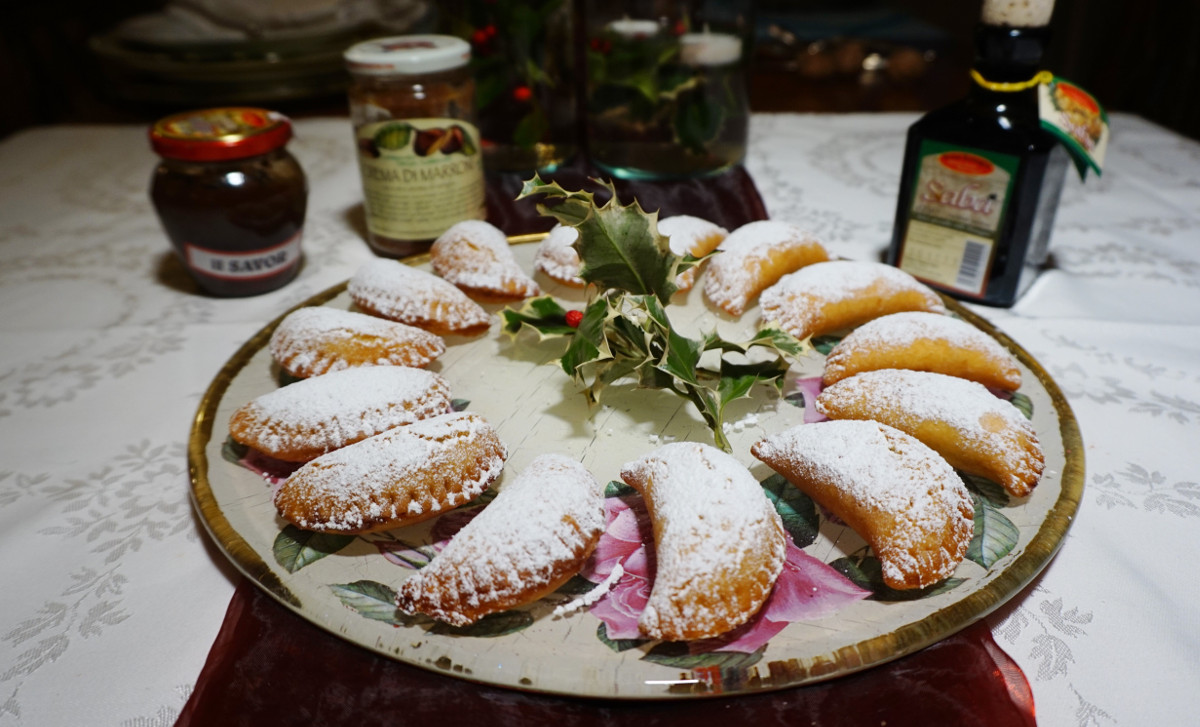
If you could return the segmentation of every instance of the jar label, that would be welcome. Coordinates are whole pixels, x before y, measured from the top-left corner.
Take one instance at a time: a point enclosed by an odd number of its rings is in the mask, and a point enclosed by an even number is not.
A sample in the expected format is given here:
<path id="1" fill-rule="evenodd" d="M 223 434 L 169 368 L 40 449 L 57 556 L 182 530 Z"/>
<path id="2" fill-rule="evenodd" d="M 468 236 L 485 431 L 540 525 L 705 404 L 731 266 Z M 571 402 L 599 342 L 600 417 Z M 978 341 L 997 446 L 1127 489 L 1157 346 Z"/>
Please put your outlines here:
<path id="1" fill-rule="evenodd" d="M 301 232 L 297 232 L 294 236 L 277 245 L 258 251 L 234 253 L 209 249 L 185 242 L 186 263 L 191 270 L 206 276 L 228 280 L 243 281 L 265 278 L 278 274 L 299 262 L 301 255 Z"/>
<path id="2" fill-rule="evenodd" d="M 926 140 L 921 144 L 906 229 L 896 265 L 923 281 L 980 297 L 984 292 L 1020 159 L 1014 156 Z"/>
<path id="3" fill-rule="evenodd" d="M 1065 79 L 1054 77 L 1051 82 L 1040 84 L 1038 90 L 1040 126 L 1061 140 L 1074 162 L 1081 179 L 1085 179 L 1088 168 L 1101 175 L 1109 138 L 1109 126 L 1106 112 L 1096 99 L 1088 92 Z"/>
<path id="4" fill-rule="evenodd" d="M 445 118 L 389 120 L 362 126 L 356 132 L 358 155 L 368 225 L 372 233 L 399 240 L 425 240 L 435 238 L 452 225 L 465 219 L 483 219 L 486 215 L 483 163 L 477 127 L 459 119 Z"/>

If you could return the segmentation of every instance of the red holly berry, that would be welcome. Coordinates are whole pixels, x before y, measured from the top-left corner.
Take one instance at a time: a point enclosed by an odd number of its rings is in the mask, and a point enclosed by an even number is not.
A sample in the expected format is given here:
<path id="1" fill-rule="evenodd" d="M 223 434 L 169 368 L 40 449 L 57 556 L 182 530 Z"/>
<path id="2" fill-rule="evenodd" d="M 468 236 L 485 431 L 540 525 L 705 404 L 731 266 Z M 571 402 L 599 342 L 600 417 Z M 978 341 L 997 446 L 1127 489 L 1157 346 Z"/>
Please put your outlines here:
<path id="1" fill-rule="evenodd" d="M 481 28 L 476 30 L 472 33 L 471 42 L 477 46 L 482 46 L 486 44 L 491 36 L 487 32 L 486 28 Z"/>
<path id="2" fill-rule="evenodd" d="M 513 89 L 512 94 L 514 100 L 523 103 L 527 102 L 531 99 L 533 94 L 531 89 L 527 86 L 523 85 L 519 85 Z"/>
<path id="3" fill-rule="evenodd" d="M 583 312 L 579 310 L 570 310 L 565 313 L 565 318 L 567 325 L 573 328 L 578 328 L 583 318 Z"/>
<path id="4" fill-rule="evenodd" d="M 494 37 L 498 33 L 496 26 L 493 24 L 489 24 L 482 29 L 488 38 Z"/>

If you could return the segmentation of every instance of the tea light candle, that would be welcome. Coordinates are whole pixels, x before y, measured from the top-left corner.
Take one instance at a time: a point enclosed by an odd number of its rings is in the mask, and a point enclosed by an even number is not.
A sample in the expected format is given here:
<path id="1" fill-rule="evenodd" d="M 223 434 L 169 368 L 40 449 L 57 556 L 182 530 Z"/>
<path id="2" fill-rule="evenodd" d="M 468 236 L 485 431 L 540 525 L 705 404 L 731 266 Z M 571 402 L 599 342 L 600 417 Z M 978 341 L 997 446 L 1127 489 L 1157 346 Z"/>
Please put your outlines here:
<path id="1" fill-rule="evenodd" d="M 627 39 L 631 40 L 649 37 L 657 34 L 660 25 L 654 20 L 631 19 L 627 17 L 622 19 L 613 21 L 608 24 L 609 30 Z"/>
<path id="2" fill-rule="evenodd" d="M 688 33 L 680 36 L 681 58 L 685 63 L 695 66 L 713 66 L 729 64 L 737 61 L 741 57 L 742 40 L 736 36 L 722 33 L 711 33 L 706 30 L 702 33 Z"/>

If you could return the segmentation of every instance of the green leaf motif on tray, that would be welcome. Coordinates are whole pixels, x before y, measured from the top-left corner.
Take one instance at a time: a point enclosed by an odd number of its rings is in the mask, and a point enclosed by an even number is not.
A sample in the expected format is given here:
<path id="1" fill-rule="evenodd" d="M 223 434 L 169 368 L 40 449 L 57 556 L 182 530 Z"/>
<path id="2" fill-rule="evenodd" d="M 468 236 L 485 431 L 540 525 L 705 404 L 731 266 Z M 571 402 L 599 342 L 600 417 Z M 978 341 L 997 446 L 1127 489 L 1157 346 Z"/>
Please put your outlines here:
<path id="1" fill-rule="evenodd" d="M 837 559 L 828 565 L 840 572 L 858 586 L 872 592 L 870 599 L 883 602 L 897 602 L 917 600 L 951 590 L 964 582 L 963 578 L 951 577 L 927 587 L 907 590 L 891 589 L 883 580 L 881 562 L 874 556 L 856 555 Z"/>
<path id="2" fill-rule="evenodd" d="M 621 481 L 613 480 L 606 485 L 605 493 L 605 497 L 620 497 L 633 495 L 637 495 L 637 491 L 629 485 Z"/>
<path id="3" fill-rule="evenodd" d="M 1001 485 L 981 476 L 969 474 L 959 471 L 960 476 L 967 487 L 973 494 L 986 499 L 996 508 L 1007 507 L 1010 503 L 1010 496 Z"/>
<path id="4" fill-rule="evenodd" d="M 708 667 L 718 667 L 724 669 L 746 669 L 761 661 L 765 647 L 750 653 L 727 651 L 712 651 L 701 653 L 694 653 L 687 642 L 663 642 L 656 645 L 648 651 L 643 660 L 661 665 L 690 670 L 695 670 Z"/>
<path id="5" fill-rule="evenodd" d="M 431 633 L 446 635 L 487 638 L 504 636 L 521 631 L 532 625 L 534 620 L 532 614 L 521 610 L 510 610 L 487 615 L 476 622 L 467 626 L 457 627 L 440 622 L 435 623 L 431 629 Z"/>
<path id="6" fill-rule="evenodd" d="M 1032 400 L 1028 395 L 1018 392 L 1014 392 L 1010 398 L 1011 403 L 1021 411 L 1027 419 L 1032 419 L 1034 406 Z"/>
<path id="7" fill-rule="evenodd" d="M 276 537 L 273 544 L 273 554 L 277 563 L 283 567 L 290 573 L 294 573 L 306 566 L 339 551 L 355 540 L 355 535 L 326 534 L 303 530 L 289 523 Z"/>
<path id="8" fill-rule="evenodd" d="M 842 337 L 823 335 L 814 337 L 809 341 L 814 349 L 823 355 L 827 356 L 840 341 Z"/>
<path id="9" fill-rule="evenodd" d="M 610 639 L 607 633 L 607 625 L 603 622 L 598 625 L 596 635 L 598 640 L 615 652 L 622 652 L 637 648 L 644 644 L 648 643 L 649 639 Z"/>
<path id="10" fill-rule="evenodd" d="M 330 584 L 329 587 L 343 604 L 367 619 L 398 625 L 406 624 L 407 620 L 397 612 L 395 603 L 396 591 L 388 586 L 371 580 L 362 580 L 345 584 Z"/>
<path id="11" fill-rule="evenodd" d="M 990 568 L 1015 548 L 1021 534 L 1015 524 L 990 502 L 987 498 L 976 496 L 974 500 L 974 533 L 966 554 L 967 559 L 980 565 L 985 568 Z"/>
<path id="12" fill-rule="evenodd" d="M 236 464 L 240 464 L 241 460 L 245 457 L 249 450 L 247 446 L 240 443 L 230 437 L 226 437 L 221 449 L 222 457 L 227 461 Z"/>
<path id="13" fill-rule="evenodd" d="M 791 536 L 796 547 L 803 548 L 814 542 L 819 531 L 819 516 L 815 503 L 811 498 L 789 483 L 783 476 L 776 473 L 761 482 L 765 493 L 781 517 L 785 528 Z"/>

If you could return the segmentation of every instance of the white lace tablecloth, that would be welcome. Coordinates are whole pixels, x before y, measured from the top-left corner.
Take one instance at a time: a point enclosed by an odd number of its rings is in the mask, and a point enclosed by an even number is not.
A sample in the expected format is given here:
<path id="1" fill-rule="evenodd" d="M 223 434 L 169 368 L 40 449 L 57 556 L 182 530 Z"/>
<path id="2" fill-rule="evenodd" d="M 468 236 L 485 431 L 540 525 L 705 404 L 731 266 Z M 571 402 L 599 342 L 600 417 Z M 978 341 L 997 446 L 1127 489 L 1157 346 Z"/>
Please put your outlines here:
<path id="1" fill-rule="evenodd" d="M 0 622 L 0 725 L 171 725 L 186 700 L 224 616 L 237 576 L 209 541 L 189 506 L 185 446 L 198 400 L 224 361 L 261 326 L 289 307 L 346 278 L 371 255 L 353 221 L 360 194 L 348 123 L 342 119 L 299 120 L 291 148 L 308 172 L 312 194 L 305 236 L 306 265 L 297 281 L 274 293 L 252 299 L 218 300 L 192 294 L 178 267 L 167 263 L 168 248 L 146 196 L 154 159 L 142 127 L 57 127 L 28 130 L 0 142 Z M 1067 394 L 1083 433 L 1087 471 L 1083 504 L 1059 555 L 1027 591 L 990 618 L 997 640 L 1022 666 L 1033 687 L 1040 724 L 1088 727 L 1192 724 L 1200 712 L 1200 579 L 1195 578 L 1200 527 L 1200 145 L 1133 116 L 1115 115 L 1107 169 L 1102 178 L 1068 179 L 1052 242 L 1053 266 L 1012 310 L 978 309 L 1038 358 Z M 809 227 L 837 253 L 855 258 L 876 258 L 890 237 L 904 132 L 913 115 L 755 115 L 747 164 L 773 216 Z"/>

